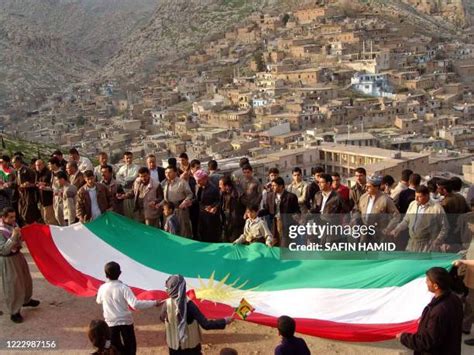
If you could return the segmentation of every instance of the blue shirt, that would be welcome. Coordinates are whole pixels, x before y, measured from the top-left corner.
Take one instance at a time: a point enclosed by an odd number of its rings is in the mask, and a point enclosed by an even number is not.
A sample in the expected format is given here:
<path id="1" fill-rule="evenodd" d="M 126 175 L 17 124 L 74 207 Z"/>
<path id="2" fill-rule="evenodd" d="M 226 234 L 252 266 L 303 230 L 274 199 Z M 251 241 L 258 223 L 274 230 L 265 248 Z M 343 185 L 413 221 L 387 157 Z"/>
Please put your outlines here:
<path id="1" fill-rule="evenodd" d="M 287 338 L 283 338 L 281 344 L 275 348 L 275 355 L 311 355 L 310 351 L 306 343 L 302 338 L 293 337 Z"/>

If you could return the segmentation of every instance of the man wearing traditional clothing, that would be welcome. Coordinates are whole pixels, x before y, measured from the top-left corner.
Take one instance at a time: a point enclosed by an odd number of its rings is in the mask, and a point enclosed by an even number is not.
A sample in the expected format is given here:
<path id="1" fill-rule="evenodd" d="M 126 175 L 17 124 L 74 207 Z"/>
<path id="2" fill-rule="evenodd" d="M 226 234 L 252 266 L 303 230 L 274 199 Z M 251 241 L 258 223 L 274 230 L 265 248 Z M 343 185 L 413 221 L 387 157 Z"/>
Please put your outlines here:
<path id="1" fill-rule="evenodd" d="M 169 165 L 166 169 L 165 173 L 166 175 L 166 180 L 162 182 L 164 197 L 164 201 L 172 202 L 176 207 L 175 213 L 179 221 L 180 227 L 180 235 L 186 237 L 192 237 L 191 223 L 189 215 L 189 207 L 191 206 L 193 198 L 193 194 L 187 182 L 177 176 L 177 168 L 173 165 Z M 156 204 L 156 208 L 161 207 L 160 204 Z"/>
<path id="2" fill-rule="evenodd" d="M 56 219 L 54 215 L 53 200 L 52 181 L 52 175 L 51 171 L 47 168 L 43 160 L 38 159 L 35 163 L 36 177 L 36 185 L 39 191 L 38 193 L 39 199 L 41 206 L 41 213 L 44 223 L 51 225 L 57 225 Z"/>
<path id="3" fill-rule="evenodd" d="M 440 247 L 445 241 L 449 228 L 448 221 L 445 213 L 440 204 L 431 200 L 429 190 L 426 186 L 417 186 L 415 193 L 415 200 L 409 206 L 403 219 L 391 233 L 395 238 L 399 238 L 399 234 L 408 228 L 409 234 L 409 239 L 406 250 L 412 252 L 430 252 L 439 251 Z"/>
<path id="4" fill-rule="evenodd" d="M 16 214 L 14 208 L 8 207 L 3 210 L 2 217 L 0 223 L 0 273 L 2 281 L 2 288 L 8 312 L 9 311 L 11 320 L 16 323 L 20 323 L 24 320 L 20 313 L 21 307 L 36 307 L 41 303 L 37 300 L 32 299 L 32 280 L 26 259 L 21 252 L 21 234 L 20 229 L 16 223 Z"/>
<path id="5" fill-rule="evenodd" d="M 138 171 L 138 176 L 134 183 L 132 191 L 128 192 L 127 194 L 119 195 L 119 199 L 125 198 L 126 199 L 133 199 L 134 207 L 135 220 L 150 226 L 159 227 L 160 210 L 153 207 L 156 203 L 160 203 L 163 199 L 163 191 L 161 186 L 158 182 L 151 178 L 149 169 L 145 167 L 141 167 Z"/>
<path id="6" fill-rule="evenodd" d="M 56 176 L 59 185 L 61 190 L 58 196 L 58 198 L 62 200 L 61 202 L 62 210 L 61 216 L 62 218 L 60 225 L 65 226 L 70 225 L 76 223 L 77 218 L 76 215 L 76 203 L 77 189 L 75 185 L 70 184 L 67 178 L 67 174 L 63 171 L 59 171 Z"/>
<path id="7" fill-rule="evenodd" d="M 194 173 L 194 178 L 197 182 L 196 199 L 199 207 L 198 222 L 198 237 L 200 241 L 209 242 L 221 242 L 222 228 L 219 212 L 218 214 L 218 209 L 220 202 L 220 196 L 218 188 L 210 182 L 208 174 L 203 170 L 199 170 Z"/>
<path id="8" fill-rule="evenodd" d="M 130 152 L 125 152 L 123 156 L 124 165 L 121 166 L 117 172 L 116 177 L 117 182 L 123 187 L 125 193 L 132 191 L 133 186 L 134 182 L 138 175 L 139 166 L 133 163 L 133 154 Z M 133 200 L 128 199 L 124 201 L 124 214 L 129 218 L 133 219 L 134 213 L 134 207 Z"/>
<path id="9" fill-rule="evenodd" d="M 15 156 L 13 159 L 13 166 L 15 170 L 15 181 L 13 186 L 18 197 L 18 208 L 20 216 L 25 224 L 30 224 L 38 221 L 42 218 L 38 208 L 37 191 L 35 183 L 35 172 L 24 165 L 21 156 Z"/>
<path id="10" fill-rule="evenodd" d="M 456 232 L 456 223 L 459 215 L 470 212 L 470 208 L 465 199 L 462 195 L 453 191 L 453 185 L 451 180 L 445 180 L 443 179 L 437 183 L 439 194 L 444 197 L 440 203 L 444 210 L 447 216 L 449 224 L 449 232 L 445 241 L 445 245 L 442 246 L 442 251 L 449 252 L 457 252 L 461 250 L 462 246 L 462 242 L 460 234 Z"/>
<path id="11" fill-rule="evenodd" d="M 219 181 L 219 187 L 221 194 L 220 210 L 224 233 L 224 242 L 232 242 L 238 238 L 242 233 L 245 223 L 244 217 L 245 211 L 245 207 L 241 201 L 242 195 L 232 181 L 231 177 L 227 176 L 223 176 Z"/>

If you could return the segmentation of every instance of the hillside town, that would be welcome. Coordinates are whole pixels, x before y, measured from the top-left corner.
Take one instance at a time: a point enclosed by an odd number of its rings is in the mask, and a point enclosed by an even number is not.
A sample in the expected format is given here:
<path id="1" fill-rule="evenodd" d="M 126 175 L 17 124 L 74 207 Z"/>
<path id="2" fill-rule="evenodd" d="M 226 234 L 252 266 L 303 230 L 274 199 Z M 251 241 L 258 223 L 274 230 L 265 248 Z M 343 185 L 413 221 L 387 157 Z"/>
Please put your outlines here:
<path id="1" fill-rule="evenodd" d="M 422 31 L 414 24 L 405 24 L 401 15 L 379 16 L 362 12 L 352 12 L 349 17 L 343 7 L 313 5 L 287 14 L 255 13 L 243 23 L 206 44 L 198 51 L 173 64 L 162 64 L 144 81 L 134 80 L 133 73 L 126 73 L 131 79 L 106 78 L 73 86 L 68 92 L 55 96 L 20 122 L 12 116 L 0 116 L 5 132 L 30 141 L 54 143 L 63 148 L 76 147 L 85 155 L 94 159 L 99 152 L 106 152 L 116 164 L 125 149 L 141 160 L 151 153 L 163 162 L 186 151 L 190 158 L 202 161 L 217 160 L 222 170 L 236 170 L 240 156 L 249 156 L 258 177 L 266 176 L 269 168 L 277 166 L 285 179 L 289 180 L 293 166 L 302 167 L 304 177 L 310 177 L 312 166 L 321 165 L 328 171 L 338 172 L 345 179 L 353 175 L 357 166 L 364 165 L 368 174 L 399 176 L 403 169 L 416 169 L 420 174 L 431 175 L 442 172 L 463 176 L 466 182 L 473 183 L 474 121 L 473 75 L 474 71 L 474 39 L 461 30 L 455 35 Z"/>
<path id="2" fill-rule="evenodd" d="M 104 2 L 33 1 L 21 6 L 12 1 L 0 6 L 0 179 L 0 308 L 1 349 L 56 350 L 72 355 L 94 347 L 94 354 L 293 354 L 405 354 L 471 354 L 474 343 L 474 69 L 474 0 L 159 0 L 120 0 L 115 4 Z M 5 48 L 37 50 L 38 55 L 3 54 Z M 25 36 L 16 35 L 14 29 L 25 27 Z M 63 24 L 66 15 L 76 19 Z M 72 28 L 66 37 L 59 32 Z"/>

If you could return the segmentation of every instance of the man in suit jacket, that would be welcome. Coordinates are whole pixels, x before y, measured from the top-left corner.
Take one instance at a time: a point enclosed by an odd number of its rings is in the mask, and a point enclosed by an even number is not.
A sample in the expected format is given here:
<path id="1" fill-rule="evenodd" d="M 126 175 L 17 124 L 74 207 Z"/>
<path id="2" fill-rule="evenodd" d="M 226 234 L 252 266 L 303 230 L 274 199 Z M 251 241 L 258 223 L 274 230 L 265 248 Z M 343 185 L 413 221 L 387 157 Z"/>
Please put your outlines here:
<path id="1" fill-rule="evenodd" d="M 285 247 L 288 246 L 289 241 L 287 235 L 289 225 L 296 222 L 294 215 L 301 213 L 297 196 L 294 194 L 285 190 L 285 183 L 282 177 L 278 177 L 272 181 L 272 191 L 267 194 L 263 209 L 259 212 L 259 216 L 263 216 L 270 215 L 272 222 L 272 233 L 276 242 Z"/>
<path id="2" fill-rule="evenodd" d="M 79 190 L 77 194 L 76 207 L 76 214 L 82 224 L 94 220 L 107 211 L 111 206 L 111 200 L 109 190 L 104 185 L 95 182 L 95 176 L 93 170 L 87 170 L 84 174 L 86 183 Z"/>
<path id="3" fill-rule="evenodd" d="M 314 198 L 312 205 L 311 213 L 317 214 L 318 224 L 341 225 L 343 222 L 344 215 L 340 215 L 346 212 L 346 205 L 338 193 L 332 187 L 332 178 L 330 174 L 323 173 L 319 178 L 319 185 L 320 191 L 317 192 Z M 320 236 L 322 245 L 328 242 L 341 242 L 343 236 L 330 234 Z M 317 240 L 313 241 L 317 243 Z"/>
<path id="4" fill-rule="evenodd" d="M 161 183 L 162 182 L 166 179 L 165 173 L 165 169 L 162 167 L 158 166 L 156 160 L 156 156 L 150 153 L 147 157 L 146 161 L 148 169 L 149 169 L 151 178 L 157 182 Z"/>
<path id="5" fill-rule="evenodd" d="M 327 174 L 322 174 L 319 179 L 319 183 L 320 191 L 317 192 L 314 198 L 313 207 L 311 210 L 311 213 L 322 214 L 331 214 L 344 213 L 345 211 L 344 204 L 340 196 L 337 192 L 332 189 L 332 179 L 331 175 Z"/>
<path id="6" fill-rule="evenodd" d="M 400 218 L 400 214 L 393 201 L 388 195 L 379 190 L 382 181 L 382 177 L 378 176 L 373 177 L 367 178 L 367 185 L 366 183 L 367 192 L 363 195 L 360 198 L 357 209 L 359 212 L 363 224 L 369 226 L 374 226 L 376 231 L 375 235 L 365 235 L 361 237 L 361 242 L 372 242 L 391 241 L 393 237 L 387 238 L 389 237 L 388 233 L 396 226 Z"/>
<path id="7" fill-rule="evenodd" d="M 66 171 L 69 177 L 69 182 L 73 185 L 75 185 L 78 190 L 85 184 L 83 173 L 79 171 L 77 163 L 75 161 L 71 161 L 67 163 L 66 167 Z"/>

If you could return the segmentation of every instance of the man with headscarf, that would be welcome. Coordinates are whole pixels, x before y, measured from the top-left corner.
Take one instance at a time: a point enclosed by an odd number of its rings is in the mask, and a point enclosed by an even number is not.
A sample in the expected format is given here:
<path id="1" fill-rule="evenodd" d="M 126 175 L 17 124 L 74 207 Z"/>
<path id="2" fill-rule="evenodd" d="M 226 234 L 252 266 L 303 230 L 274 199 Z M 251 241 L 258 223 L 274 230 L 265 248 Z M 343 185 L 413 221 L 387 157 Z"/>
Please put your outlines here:
<path id="1" fill-rule="evenodd" d="M 22 245 L 20 229 L 16 223 L 16 212 L 12 207 L 8 207 L 3 210 L 0 222 L 0 274 L 2 281 L 2 286 L 5 303 L 10 314 L 10 319 L 16 323 L 20 323 L 24 320 L 20 313 L 21 307 L 37 307 L 40 303 L 39 301 L 32 299 L 32 279 L 27 262 L 21 251 Z"/>
<path id="2" fill-rule="evenodd" d="M 224 329 L 226 325 L 234 321 L 232 317 L 214 320 L 209 320 L 204 316 L 196 305 L 186 297 L 186 282 L 182 275 L 173 275 L 167 279 L 166 284 L 167 293 L 170 297 L 164 303 L 160 318 L 165 324 L 166 339 L 170 355 L 179 354 L 202 354 L 201 349 L 202 335 L 199 325 L 206 330 L 217 329 Z"/>

